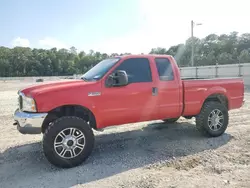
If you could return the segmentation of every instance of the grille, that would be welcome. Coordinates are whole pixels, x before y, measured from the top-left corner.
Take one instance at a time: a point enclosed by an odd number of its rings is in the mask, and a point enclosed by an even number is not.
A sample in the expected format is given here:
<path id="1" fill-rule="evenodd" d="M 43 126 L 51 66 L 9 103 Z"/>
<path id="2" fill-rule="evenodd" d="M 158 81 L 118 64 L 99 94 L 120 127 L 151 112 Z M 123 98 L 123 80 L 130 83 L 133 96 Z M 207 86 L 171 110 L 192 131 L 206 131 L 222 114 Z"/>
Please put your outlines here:
<path id="1" fill-rule="evenodd" d="M 19 105 L 19 109 L 22 110 L 23 106 L 23 100 L 21 95 L 19 95 L 18 99 Z"/>

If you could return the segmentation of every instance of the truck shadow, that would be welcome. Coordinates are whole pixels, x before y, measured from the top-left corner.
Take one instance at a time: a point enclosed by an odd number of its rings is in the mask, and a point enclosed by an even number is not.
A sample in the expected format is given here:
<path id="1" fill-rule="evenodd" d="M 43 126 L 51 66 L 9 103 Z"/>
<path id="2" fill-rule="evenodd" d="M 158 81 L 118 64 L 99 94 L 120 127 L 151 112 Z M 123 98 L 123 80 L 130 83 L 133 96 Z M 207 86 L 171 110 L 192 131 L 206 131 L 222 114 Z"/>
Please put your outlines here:
<path id="1" fill-rule="evenodd" d="M 7 149 L 0 156 L 0 185 L 4 184 L 0 187 L 14 187 L 17 185 L 21 187 L 49 187 L 70 187 L 78 184 L 82 184 L 98 180 L 118 174 L 133 169 L 142 167 L 162 161 L 166 161 L 173 157 L 177 158 L 180 157 L 194 154 L 206 150 L 218 148 L 226 144 L 231 140 L 232 136 L 226 133 L 219 137 L 215 138 L 208 138 L 204 137 L 196 130 L 194 124 L 186 123 L 177 123 L 168 125 L 161 123 L 150 124 L 141 129 L 124 132 L 119 132 L 114 128 L 113 133 L 103 133 L 96 135 L 96 146 L 90 158 L 81 166 L 69 169 L 59 169 L 54 167 L 48 163 L 43 154 L 40 142 L 28 144 Z M 46 180 L 41 182 L 41 179 Z"/>

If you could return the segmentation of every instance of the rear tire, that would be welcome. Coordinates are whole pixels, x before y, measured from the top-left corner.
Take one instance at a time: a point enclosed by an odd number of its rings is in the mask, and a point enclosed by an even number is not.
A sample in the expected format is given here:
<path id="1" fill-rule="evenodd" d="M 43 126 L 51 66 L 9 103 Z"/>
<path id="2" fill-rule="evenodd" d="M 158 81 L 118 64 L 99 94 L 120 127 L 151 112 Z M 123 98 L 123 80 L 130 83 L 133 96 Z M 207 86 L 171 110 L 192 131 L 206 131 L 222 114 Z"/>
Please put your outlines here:
<path id="1" fill-rule="evenodd" d="M 214 102 L 212 101 L 210 102 L 206 102 L 203 106 L 200 113 L 196 118 L 196 126 L 197 128 L 203 135 L 211 137 L 217 137 L 223 134 L 227 128 L 229 120 L 229 117 L 228 110 L 225 105 L 222 104 L 218 102 Z"/>
<path id="2" fill-rule="evenodd" d="M 177 121 L 179 121 L 177 120 L 181 117 L 179 117 L 175 118 L 165 119 L 163 121 L 168 124 L 173 123 L 175 123 Z"/>
<path id="3" fill-rule="evenodd" d="M 45 156 L 50 163 L 58 167 L 65 168 L 69 168 L 77 166 L 84 162 L 90 155 L 93 149 L 94 145 L 94 135 L 92 130 L 88 124 L 82 119 L 77 117 L 71 116 L 65 116 L 67 117 L 62 117 L 54 121 L 45 131 L 43 138 L 43 149 Z"/>

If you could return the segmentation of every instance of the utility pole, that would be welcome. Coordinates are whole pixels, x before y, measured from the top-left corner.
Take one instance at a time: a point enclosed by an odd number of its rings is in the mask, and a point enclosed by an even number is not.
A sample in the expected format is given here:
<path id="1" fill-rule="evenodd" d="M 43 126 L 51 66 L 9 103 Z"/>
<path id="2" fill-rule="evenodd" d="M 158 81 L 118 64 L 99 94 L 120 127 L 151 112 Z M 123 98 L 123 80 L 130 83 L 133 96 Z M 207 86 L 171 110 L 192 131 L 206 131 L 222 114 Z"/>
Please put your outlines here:
<path id="1" fill-rule="evenodd" d="M 192 19 L 191 21 L 191 43 L 192 47 L 191 54 L 191 64 L 192 68 L 194 65 L 194 38 L 193 29 L 195 25 L 198 26 L 203 24 L 201 23 L 197 23 L 196 25 Z"/>
<path id="2" fill-rule="evenodd" d="M 194 22 L 195 21 L 191 20 L 191 42 L 192 46 L 191 55 L 191 65 L 193 68 L 194 64 L 194 39 L 193 34 Z"/>

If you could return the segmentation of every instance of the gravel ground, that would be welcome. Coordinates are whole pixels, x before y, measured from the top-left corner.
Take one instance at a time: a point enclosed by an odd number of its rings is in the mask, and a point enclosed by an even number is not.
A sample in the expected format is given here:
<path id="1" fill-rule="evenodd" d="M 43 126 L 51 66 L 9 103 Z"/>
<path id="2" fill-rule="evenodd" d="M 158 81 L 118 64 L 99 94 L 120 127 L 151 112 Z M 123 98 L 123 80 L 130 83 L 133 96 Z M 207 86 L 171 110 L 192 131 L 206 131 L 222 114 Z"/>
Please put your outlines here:
<path id="1" fill-rule="evenodd" d="M 241 109 L 230 112 L 230 124 L 225 134 L 216 138 L 206 138 L 202 136 L 196 131 L 193 120 L 180 119 L 176 124 L 166 125 L 159 121 L 138 123 L 116 127 L 108 128 L 103 132 L 95 132 L 96 138 L 96 146 L 90 158 L 81 166 L 70 169 L 58 169 L 49 164 L 42 153 L 41 143 L 42 135 L 21 135 L 12 124 L 13 123 L 12 114 L 16 108 L 17 104 L 17 90 L 25 86 L 30 85 L 30 83 L 12 82 L 0 82 L 0 119 L 1 123 L 0 140 L 0 188 L 19 187 L 44 187 L 48 188 L 63 187 L 94 187 L 109 188 L 126 187 L 134 188 L 141 187 L 149 188 L 162 187 L 232 187 L 250 187 L 250 121 L 248 118 L 250 115 L 250 94 L 246 93 L 247 102 Z"/>

